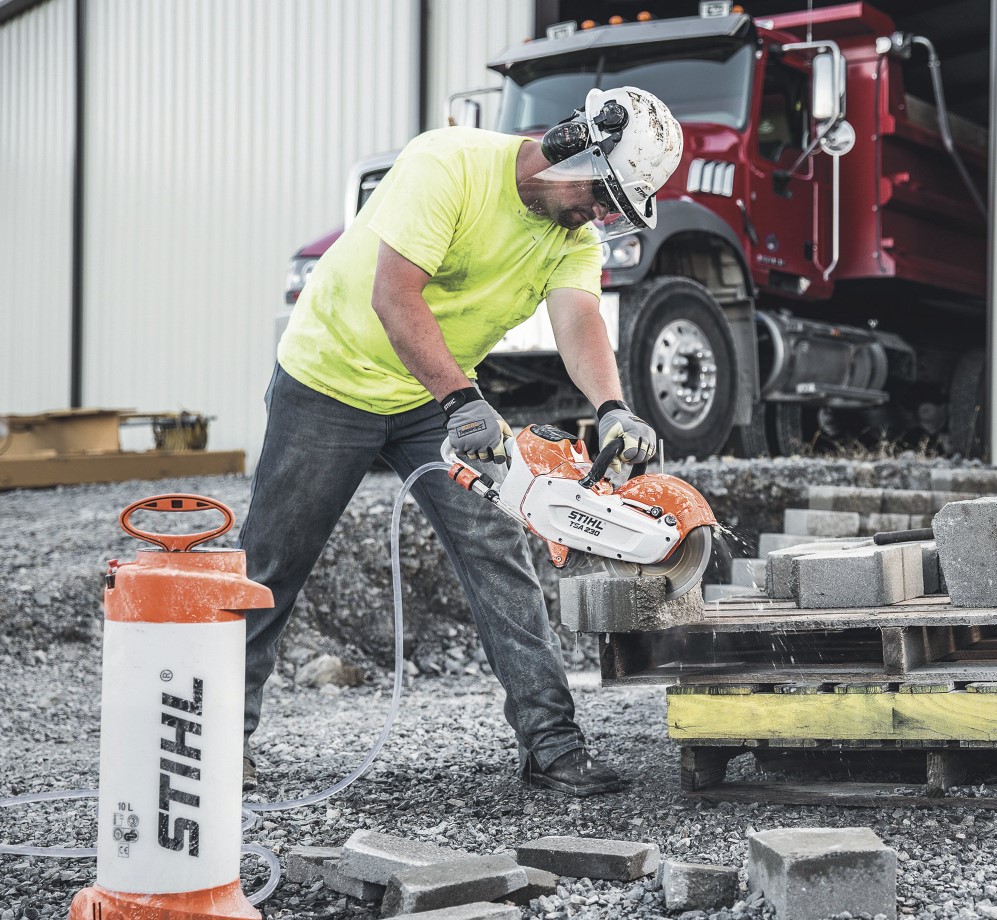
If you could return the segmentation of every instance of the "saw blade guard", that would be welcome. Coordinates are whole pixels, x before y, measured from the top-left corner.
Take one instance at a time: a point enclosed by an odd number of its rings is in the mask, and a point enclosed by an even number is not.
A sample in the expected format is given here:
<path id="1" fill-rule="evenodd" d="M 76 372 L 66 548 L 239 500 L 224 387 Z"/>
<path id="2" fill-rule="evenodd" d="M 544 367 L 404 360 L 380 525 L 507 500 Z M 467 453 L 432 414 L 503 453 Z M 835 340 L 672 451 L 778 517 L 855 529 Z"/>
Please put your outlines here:
<path id="1" fill-rule="evenodd" d="M 708 502 L 697 489 L 687 482 L 677 477 L 661 473 L 654 473 L 635 477 L 614 490 L 614 494 L 623 499 L 661 508 L 675 517 L 681 541 L 698 527 L 711 527 L 717 523 L 715 515 Z"/>

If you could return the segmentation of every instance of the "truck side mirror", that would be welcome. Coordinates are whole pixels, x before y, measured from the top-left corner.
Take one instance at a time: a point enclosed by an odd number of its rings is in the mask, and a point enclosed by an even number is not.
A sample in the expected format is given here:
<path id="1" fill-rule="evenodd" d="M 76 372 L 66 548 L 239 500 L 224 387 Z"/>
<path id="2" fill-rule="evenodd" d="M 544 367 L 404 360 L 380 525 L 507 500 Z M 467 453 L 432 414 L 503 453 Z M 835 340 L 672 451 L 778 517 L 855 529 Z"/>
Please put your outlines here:
<path id="1" fill-rule="evenodd" d="M 845 115 L 845 59 L 826 50 L 814 56 L 812 63 L 812 115 L 818 123 L 830 121 L 835 122 Z M 837 56 L 839 65 L 836 73 L 835 62 Z"/>
<path id="2" fill-rule="evenodd" d="M 482 120 L 482 106 L 477 100 L 465 99 L 456 122 L 459 126 L 480 128 Z"/>

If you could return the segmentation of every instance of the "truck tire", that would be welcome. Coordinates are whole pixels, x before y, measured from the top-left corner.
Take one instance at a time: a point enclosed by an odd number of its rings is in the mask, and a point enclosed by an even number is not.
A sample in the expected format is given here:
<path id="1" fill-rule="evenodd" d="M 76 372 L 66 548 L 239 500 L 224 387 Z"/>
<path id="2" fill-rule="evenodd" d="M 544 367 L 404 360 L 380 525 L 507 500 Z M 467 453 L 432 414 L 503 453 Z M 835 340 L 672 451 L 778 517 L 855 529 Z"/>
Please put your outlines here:
<path id="1" fill-rule="evenodd" d="M 983 350 L 975 350 L 966 353 L 960 357 L 954 370 L 950 387 L 949 428 L 952 441 L 952 450 L 968 458 L 979 458 L 984 456 L 985 419 L 984 412 L 986 377 L 986 359 Z"/>
<path id="2" fill-rule="evenodd" d="M 725 454 L 729 453 L 738 458 L 757 458 L 771 455 L 770 439 L 769 430 L 770 426 L 771 406 L 761 401 L 754 405 L 751 422 L 747 425 L 737 425 L 733 427 L 731 435 L 724 449 Z"/>
<path id="3" fill-rule="evenodd" d="M 643 283 L 624 293 L 621 299 L 621 338 L 619 356 L 621 375 L 633 409 L 654 427 L 662 441 L 665 458 L 708 457 L 721 451 L 731 434 L 736 401 L 737 361 L 732 331 L 719 304 L 707 288 L 689 278 L 661 277 Z"/>

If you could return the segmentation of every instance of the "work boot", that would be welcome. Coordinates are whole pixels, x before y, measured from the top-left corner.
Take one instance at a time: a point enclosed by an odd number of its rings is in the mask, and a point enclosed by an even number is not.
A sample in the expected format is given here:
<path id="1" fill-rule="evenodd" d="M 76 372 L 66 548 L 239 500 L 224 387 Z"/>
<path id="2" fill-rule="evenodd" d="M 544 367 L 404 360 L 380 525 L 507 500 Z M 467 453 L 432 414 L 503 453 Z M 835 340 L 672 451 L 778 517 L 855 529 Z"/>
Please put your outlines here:
<path id="1" fill-rule="evenodd" d="M 582 797 L 619 791 L 629 785 L 629 781 L 620 776 L 613 768 L 595 758 L 586 748 L 578 748 L 570 751 L 558 758 L 545 771 L 541 769 L 535 757 L 531 754 L 524 772 L 524 781 L 530 785 L 547 788 L 578 797 Z"/>
<path id="2" fill-rule="evenodd" d="M 256 790 L 257 786 L 257 774 L 256 765 L 252 757 L 244 754 L 243 761 L 243 769 L 242 792 L 252 792 Z"/>

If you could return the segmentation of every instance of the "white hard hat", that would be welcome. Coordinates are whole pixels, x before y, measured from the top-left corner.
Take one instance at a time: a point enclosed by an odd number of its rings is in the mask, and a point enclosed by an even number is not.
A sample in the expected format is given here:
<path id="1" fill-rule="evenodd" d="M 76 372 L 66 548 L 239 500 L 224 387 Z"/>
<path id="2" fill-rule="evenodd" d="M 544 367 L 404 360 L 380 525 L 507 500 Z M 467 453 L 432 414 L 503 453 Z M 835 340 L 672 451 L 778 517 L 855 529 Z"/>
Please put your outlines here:
<path id="1" fill-rule="evenodd" d="M 683 135 L 681 127 L 666 105 L 651 93 L 635 87 L 627 86 L 608 90 L 592 89 L 587 94 L 584 113 L 589 133 L 589 142 L 603 151 L 608 167 L 603 181 L 621 210 L 634 225 L 652 228 L 656 225 L 656 194 L 676 169 L 680 161 L 683 148 Z"/>

